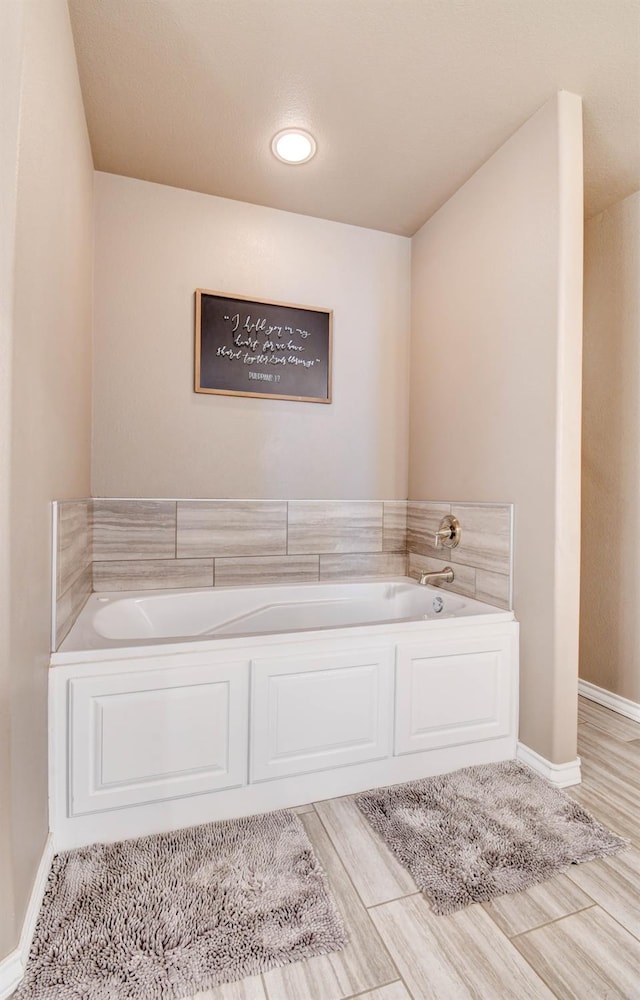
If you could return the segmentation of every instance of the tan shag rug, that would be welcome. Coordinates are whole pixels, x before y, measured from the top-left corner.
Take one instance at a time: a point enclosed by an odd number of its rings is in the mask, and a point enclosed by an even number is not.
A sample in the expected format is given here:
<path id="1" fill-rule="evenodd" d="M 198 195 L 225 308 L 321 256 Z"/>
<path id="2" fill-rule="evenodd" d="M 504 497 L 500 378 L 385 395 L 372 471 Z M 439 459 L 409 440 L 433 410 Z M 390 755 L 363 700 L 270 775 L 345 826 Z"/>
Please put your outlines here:
<path id="1" fill-rule="evenodd" d="M 407 868 L 437 914 L 450 914 L 468 905 L 526 889 L 556 875 L 574 864 L 613 854 L 625 847 L 626 842 L 605 828 L 572 799 L 516 760 L 461 769 L 452 773 L 361 793 L 355 798 L 359 808 L 399 861 Z"/>
<path id="2" fill-rule="evenodd" d="M 15 995 L 16 1000 L 161 1000 L 181 998 L 291 962 L 340 949 L 346 941 L 343 925 L 323 872 L 299 818 L 289 810 L 209 824 L 164 834 L 72 850 L 55 856 L 25 975 Z"/>

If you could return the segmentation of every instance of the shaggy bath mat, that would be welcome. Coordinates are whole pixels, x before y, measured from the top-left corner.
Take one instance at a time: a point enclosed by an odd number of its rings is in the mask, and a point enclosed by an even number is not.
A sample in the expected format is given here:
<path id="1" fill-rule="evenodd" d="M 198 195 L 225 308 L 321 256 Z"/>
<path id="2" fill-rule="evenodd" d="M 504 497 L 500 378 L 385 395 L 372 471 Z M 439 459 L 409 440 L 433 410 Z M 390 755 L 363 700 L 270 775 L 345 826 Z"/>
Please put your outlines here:
<path id="1" fill-rule="evenodd" d="M 435 913 L 443 915 L 501 895 L 518 892 L 558 874 L 572 864 L 614 854 L 627 844 L 601 825 L 576 802 L 517 761 L 468 767 L 452 773 L 366 792 L 355 797 L 359 808 L 428 898 Z"/>
<path id="2" fill-rule="evenodd" d="M 15 995 L 16 1000 L 115 1000 L 122 998 L 153 1000 L 186 997 L 212 987 L 302 959 L 340 949 L 347 939 L 323 872 L 299 819 L 289 810 L 214 823 L 165 834 L 72 850 L 55 856 L 24 979 Z"/>

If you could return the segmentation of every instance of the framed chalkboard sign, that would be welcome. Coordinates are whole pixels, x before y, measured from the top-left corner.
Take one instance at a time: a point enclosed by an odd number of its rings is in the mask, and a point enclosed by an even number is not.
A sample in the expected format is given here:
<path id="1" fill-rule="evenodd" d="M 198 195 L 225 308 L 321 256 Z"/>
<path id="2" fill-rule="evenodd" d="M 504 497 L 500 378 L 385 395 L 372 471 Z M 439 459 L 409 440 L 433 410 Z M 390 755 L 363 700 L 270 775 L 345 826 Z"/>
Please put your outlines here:
<path id="1" fill-rule="evenodd" d="M 196 295 L 195 351 L 195 392 L 327 403 L 331 400 L 332 311 L 319 308 L 244 298 L 197 288 Z"/>

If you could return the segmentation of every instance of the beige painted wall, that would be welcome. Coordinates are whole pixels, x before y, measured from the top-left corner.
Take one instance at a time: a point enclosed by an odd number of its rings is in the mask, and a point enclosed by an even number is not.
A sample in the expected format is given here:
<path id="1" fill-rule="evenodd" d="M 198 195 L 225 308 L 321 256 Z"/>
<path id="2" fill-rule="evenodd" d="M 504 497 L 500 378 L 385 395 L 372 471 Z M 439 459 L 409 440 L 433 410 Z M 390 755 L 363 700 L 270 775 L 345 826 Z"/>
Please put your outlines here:
<path id="1" fill-rule="evenodd" d="M 98 172 L 96 176 L 96 243 L 95 256 L 93 494 L 97 496 L 376 499 L 406 498 L 408 418 L 407 380 L 410 290 L 410 241 L 405 238 Z M 332 405 L 195 394 L 193 390 L 194 289 L 200 288 L 334 309 L 334 372 Z"/>
<path id="2" fill-rule="evenodd" d="M 4 391 L 10 379 L 11 394 L 1 393 L 0 456 L 2 563 L 0 578 L 0 606 L 3 610 L 0 677 L 3 718 L 10 714 L 10 749 L 0 742 L 0 848 L 9 850 L 11 881 L 0 893 L 0 958 L 16 945 L 47 833 L 47 675 L 50 635 L 50 551 L 51 499 L 85 495 L 89 489 L 92 193 L 93 172 L 67 9 L 65 0 L 19 0 L 2 13 L 3 42 L 13 54 L 10 75 L 3 66 L 2 123 L 10 119 L 9 145 L 3 149 L 2 199 L 16 222 L 3 246 L 2 291 L 8 295 L 3 311 L 0 377 Z"/>
<path id="3" fill-rule="evenodd" d="M 429 497 L 515 502 L 515 611 L 521 623 L 521 741 L 555 763 L 568 762 L 576 757 L 576 706 L 579 584 L 581 311 L 582 281 L 582 162 L 580 98 L 561 92 L 528 121 L 419 232 L 413 240 L 410 453 L 410 498 Z"/>
<path id="4" fill-rule="evenodd" d="M 640 601 L 640 191 L 587 222 L 585 233 L 583 485 L 582 577 L 580 652 L 580 677 L 635 702 L 640 702 L 640 622 L 637 612 Z"/>
<path id="5" fill-rule="evenodd" d="M 0 162 L 0 338 L 0 960 L 14 947 L 16 925 L 14 907 L 12 864 L 11 809 L 10 699 L 11 683 L 9 635 L 10 553 L 10 435 L 4 431 L 10 427 L 11 411 L 11 351 L 13 332 L 13 288 L 15 248 L 16 188 L 20 85 L 22 68 L 24 15 L 23 4 L 0 4 Z"/>

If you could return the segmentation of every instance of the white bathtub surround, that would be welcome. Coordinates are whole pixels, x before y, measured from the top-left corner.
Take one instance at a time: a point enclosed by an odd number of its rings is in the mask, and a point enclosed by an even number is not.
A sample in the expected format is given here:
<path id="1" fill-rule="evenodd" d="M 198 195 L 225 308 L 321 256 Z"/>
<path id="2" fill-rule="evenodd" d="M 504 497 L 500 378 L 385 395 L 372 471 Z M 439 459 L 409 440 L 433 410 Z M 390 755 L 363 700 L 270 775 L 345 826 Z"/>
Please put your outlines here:
<path id="1" fill-rule="evenodd" d="M 184 594 L 94 595 L 59 653 L 53 654 L 50 676 L 51 825 L 58 848 L 143 834 L 211 820 L 265 811 L 515 756 L 517 731 L 518 627 L 512 614 L 405 579 L 215 590 Z"/>

